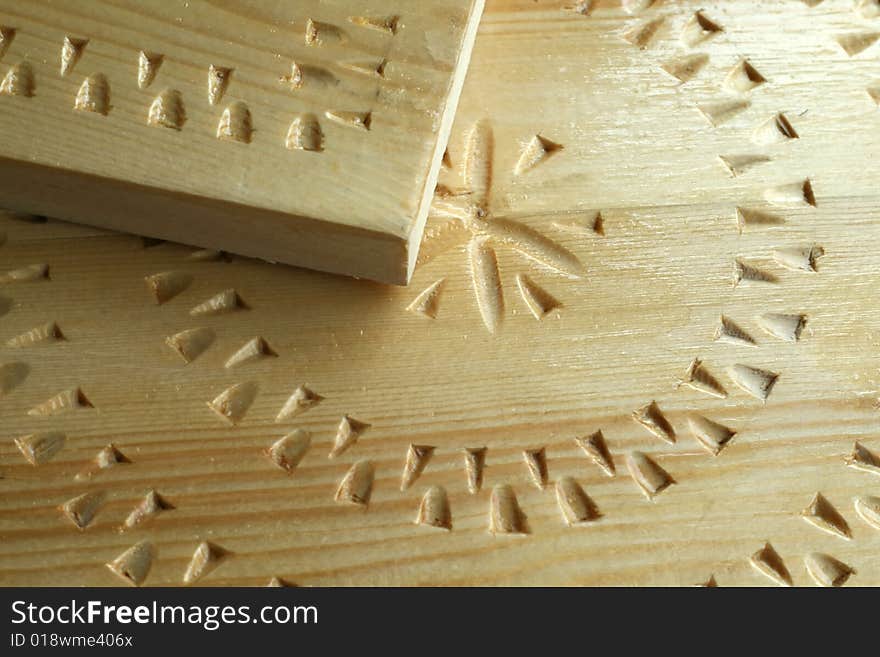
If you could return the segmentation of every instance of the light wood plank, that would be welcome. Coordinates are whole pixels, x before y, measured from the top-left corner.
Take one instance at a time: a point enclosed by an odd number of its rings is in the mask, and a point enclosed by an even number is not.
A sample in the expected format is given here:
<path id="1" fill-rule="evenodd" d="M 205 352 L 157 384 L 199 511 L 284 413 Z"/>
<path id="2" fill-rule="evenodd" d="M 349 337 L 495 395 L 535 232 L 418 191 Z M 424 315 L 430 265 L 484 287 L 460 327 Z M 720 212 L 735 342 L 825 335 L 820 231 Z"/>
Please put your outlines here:
<path id="1" fill-rule="evenodd" d="M 454 193 L 433 206 L 462 213 L 466 144 L 481 120 L 477 153 L 486 153 L 487 129 L 495 142 L 486 221 L 431 218 L 421 264 L 407 290 L 249 261 L 191 261 L 192 249 L 168 243 L 146 248 L 136 238 L 3 219 L 3 270 L 47 263 L 52 280 L 0 286 L 7 310 L 0 320 L 5 340 L 54 320 L 68 340 L 0 351 L 0 360 L 28 365 L 26 379 L 0 399 L 6 441 L 0 444 L 0 582 L 7 584 L 116 584 L 121 580 L 104 566 L 140 540 L 151 540 L 159 550 L 144 585 L 179 585 L 198 544 L 207 540 L 231 553 L 197 585 L 265 585 L 273 575 L 298 584 L 689 585 L 776 585 L 752 563 L 775 565 L 765 542 L 780 556 L 795 585 L 812 585 L 807 555 L 825 553 L 856 569 L 846 586 L 880 583 L 880 531 L 856 511 L 854 499 L 880 496 L 880 479 L 862 456 L 861 470 L 846 464 L 855 442 L 880 455 L 877 433 L 880 316 L 876 312 L 879 202 L 871 164 L 878 150 L 880 112 L 866 89 L 880 79 L 875 49 L 850 57 L 836 42 L 837 35 L 873 28 L 849 3 L 665 2 L 631 16 L 616 3 L 601 3 L 588 17 L 564 9 L 560 2 L 490 1 L 452 137 L 443 183 Z M 474 229 L 496 253 L 504 304 L 491 334 L 477 305 L 468 245 Z M 236 427 L 228 425 L 205 405 L 230 386 L 251 381 L 260 386 L 253 404 Z M 602 513 L 596 521 L 572 525 L 557 503 L 556 484 L 571 476 Z M 28 464 L 11 439 L 53 429 L 68 434 L 66 446 L 39 467 Z M 311 446 L 290 475 L 263 452 L 295 428 L 311 432 Z M 375 467 L 368 506 L 335 502 L 338 487 L 354 465 L 367 460 Z M 87 491 L 107 491 L 108 499 L 85 530 L 76 529 L 56 507 Z M 201 325 L 217 334 L 212 345 L 187 365 L 164 338 Z M 820 492 L 850 526 L 851 541 L 821 529 L 802 516 Z M 55 416 L 29 417 L 27 410 L 79 385 L 94 406 Z M 446 489 L 452 529 L 415 524 L 425 495 L 435 485 Z M 728 368 L 743 364 L 780 375 L 764 402 L 738 386 Z M 170 270 L 193 276 L 187 288 L 158 307 L 142 278 Z M 766 190 L 810 178 L 817 205 L 775 206 L 765 201 Z M 116 531 L 152 487 L 176 507 L 123 533 Z M 723 80 L 745 56 L 767 80 L 749 93 L 724 91 Z M 231 287 L 251 309 L 192 318 L 190 309 Z M 662 62 L 696 52 L 709 54 L 709 62 L 683 86 L 661 69 Z M 679 35 L 698 9 L 724 29 L 695 49 L 683 44 Z M 753 143 L 754 129 L 782 111 L 800 136 L 774 144 Z M 798 341 L 788 342 L 762 329 L 765 313 L 806 315 Z M 677 436 L 671 445 L 631 417 L 654 400 Z M 750 107 L 722 125 L 712 126 L 694 105 L 748 99 Z M 601 430 L 616 469 L 611 478 L 574 440 Z M 76 476 L 111 441 L 131 462 L 77 481 Z M 779 250 L 821 245 L 816 272 L 786 268 L 777 259 Z M 537 165 L 516 176 L 522 151 L 536 134 L 562 146 Z M 327 459 L 344 414 L 371 426 L 335 459 Z M 299 385 L 325 398 L 301 414 L 277 424 L 275 418 Z M 696 358 L 728 395 L 722 398 L 680 383 Z M 226 370 L 227 359 L 256 336 L 278 354 Z M 405 491 L 399 490 L 411 445 L 435 447 L 420 474 Z M 619 36 L 633 26 L 663 16 L 663 27 L 643 51 Z M 518 282 L 521 273 L 560 303 L 538 321 L 532 312 L 555 304 L 524 302 Z M 492 491 L 510 485 L 526 523 L 516 522 L 507 488 L 496 494 L 497 528 L 527 528 L 526 535 L 489 533 Z M 635 459 L 647 495 L 628 473 L 626 456 L 642 451 L 676 481 L 670 485 Z M 719 432 L 693 435 L 689 419 L 696 414 L 737 432 L 712 456 Z M 761 155 L 771 159 L 733 178 L 718 156 Z M 539 489 L 522 453 L 544 447 L 549 484 Z M 466 463 L 480 460 L 463 449 L 487 447 L 481 489 L 471 494 Z M 733 286 L 736 258 L 776 278 Z M 722 315 L 752 338 L 755 345 L 715 340 Z M 736 207 L 777 213 L 782 222 L 738 225 Z M 580 279 L 558 272 L 573 265 L 559 245 L 584 266 Z M 486 161 L 474 160 L 470 180 L 486 180 Z M 530 249 L 556 270 L 520 255 Z M 515 220 L 547 239 L 510 227 Z M 600 210 L 604 235 L 591 230 Z M 412 301 L 440 281 L 420 304 Z"/>
<path id="2" fill-rule="evenodd" d="M 0 25 L 4 30 L 0 96 L 0 131 L 4 136 L 0 157 L 0 201 L 5 207 L 303 266 L 401 284 L 409 280 L 482 8 L 482 0 L 411 2 L 209 2 L 204 0 L 136 2 L 22 2 L 0 1 Z"/>

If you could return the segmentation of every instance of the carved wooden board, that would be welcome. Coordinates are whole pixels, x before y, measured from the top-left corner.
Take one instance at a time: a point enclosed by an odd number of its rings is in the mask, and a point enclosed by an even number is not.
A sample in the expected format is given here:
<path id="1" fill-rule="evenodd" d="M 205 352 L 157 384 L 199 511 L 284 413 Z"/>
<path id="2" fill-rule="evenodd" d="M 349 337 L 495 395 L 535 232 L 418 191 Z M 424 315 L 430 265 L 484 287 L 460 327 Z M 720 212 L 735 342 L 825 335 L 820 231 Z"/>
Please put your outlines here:
<path id="1" fill-rule="evenodd" d="M 880 584 L 879 314 L 877 308 L 880 197 L 872 164 L 879 150 L 877 3 L 723 1 L 577 4 L 497 0 L 487 6 L 419 264 L 410 288 L 392 288 L 58 223 L 4 218 L 0 304 L 3 434 L 0 450 L 0 583 L 114 585 L 126 579 L 146 585 L 315 584 L 698 584 L 741 585 Z"/>
<path id="2" fill-rule="evenodd" d="M 482 0 L 334 1 L 308 0 L 211 2 L 206 0 L 89 1 L 1 0 L 0 5 L 0 56 L 3 60 L 0 115 L 0 202 L 6 207 L 304 266 L 399 284 L 409 281 L 482 8 Z"/>

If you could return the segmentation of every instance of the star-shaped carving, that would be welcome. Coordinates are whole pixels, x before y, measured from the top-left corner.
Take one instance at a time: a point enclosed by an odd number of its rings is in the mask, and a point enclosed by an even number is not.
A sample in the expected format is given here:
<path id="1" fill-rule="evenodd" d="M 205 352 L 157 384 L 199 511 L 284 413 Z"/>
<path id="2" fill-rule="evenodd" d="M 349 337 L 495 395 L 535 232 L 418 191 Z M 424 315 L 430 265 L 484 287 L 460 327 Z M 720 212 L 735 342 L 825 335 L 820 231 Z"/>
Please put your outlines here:
<path id="1" fill-rule="evenodd" d="M 504 297 L 495 249 L 499 246 L 509 247 L 559 274 L 574 278 L 583 277 L 584 269 L 579 259 L 565 247 L 522 223 L 496 214 L 492 210 L 492 194 L 494 135 L 489 121 L 481 120 L 474 124 L 467 135 L 463 167 L 464 189 L 458 192 L 439 187 L 432 206 L 432 215 L 453 220 L 426 232 L 423 262 L 451 245 L 462 235 L 468 240 L 467 251 L 473 288 L 478 308 L 487 330 L 494 333 L 501 323 L 504 310 Z M 518 286 L 530 310 L 538 317 L 559 306 L 555 299 L 521 273 L 517 278 Z M 516 168 L 526 170 L 561 147 L 537 136 L 526 148 Z M 431 242 L 441 243 L 439 247 L 433 247 Z"/>

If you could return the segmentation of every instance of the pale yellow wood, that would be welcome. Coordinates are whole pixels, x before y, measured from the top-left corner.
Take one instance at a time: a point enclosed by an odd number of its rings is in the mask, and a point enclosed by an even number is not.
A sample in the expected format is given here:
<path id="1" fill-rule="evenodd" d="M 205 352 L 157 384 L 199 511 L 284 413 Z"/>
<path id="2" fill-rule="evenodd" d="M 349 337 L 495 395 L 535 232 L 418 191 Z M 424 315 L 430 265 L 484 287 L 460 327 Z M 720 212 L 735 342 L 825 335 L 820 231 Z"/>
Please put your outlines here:
<path id="1" fill-rule="evenodd" d="M 877 312 L 880 201 L 873 164 L 880 149 L 880 113 L 870 92 L 880 81 L 876 45 L 850 57 L 837 37 L 879 29 L 849 2 L 665 1 L 630 15 L 617 3 L 600 3 L 588 16 L 549 2 L 495 0 L 488 5 L 452 138 L 436 209 L 460 219 L 431 218 L 422 262 L 406 290 L 240 259 L 192 260 L 192 249 L 57 223 L 35 224 L 3 218 L 2 270 L 40 279 L 0 285 L 2 342 L 54 322 L 66 339 L 0 349 L 7 390 L 0 402 L 5 440 L 0 444 L 0 584 L 183 585 L 186 572 L 200 585 L 266 585 L 273 576 L 295 584 L 652 584 L 673 585 L 880 584 L 880 483 L 878 421 L 880 316 Z M 661 66 L 699 52 L 709 60 L 683 85 Z M 748 108 L 716 127 L 696 108 L 748 101 Z M 762 126 L 781 111 L 799 137 L 768 143 Z M 720 29 L 693 48 L 692 22 L 698 9 Z M 620 36 L 663 17 L 643 50 Z M 84 405 L 59 415 L 27 415 L 57 395 L 54 405 Z M 743 57 L 765 81 L 744 93 Z M 191 316 L 190 311 L 228 289 L 207 307 L 231 309 L 227 314 Z M 503 304 L 493 283 L 492 254 L 499 267 Z M 808 178 L 816 206 L 801 202 Z M 152 489 L 174 509 L 160 509 Z"/>
<path id="2" fill-rule="evenodd" d="M 0 27 L 3 31 L 0 97 L 0 201 L 5 207 L 303 266 L 401 284 L 410 276 L 483 4 L 482 0 L 262 1 L 154 0 L 150 1 L 0 1 Z"/>

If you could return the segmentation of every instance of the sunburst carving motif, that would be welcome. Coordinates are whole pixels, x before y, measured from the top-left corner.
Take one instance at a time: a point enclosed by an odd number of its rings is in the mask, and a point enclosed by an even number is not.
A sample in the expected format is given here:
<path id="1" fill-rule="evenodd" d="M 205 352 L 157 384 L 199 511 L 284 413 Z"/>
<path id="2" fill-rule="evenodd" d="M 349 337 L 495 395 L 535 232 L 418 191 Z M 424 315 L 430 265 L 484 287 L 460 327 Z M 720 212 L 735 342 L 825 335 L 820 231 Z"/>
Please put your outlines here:
<path id="1" fill-rule="evenodd" d="M 430 244 L 432 240 L 455 241 L 459 237 L 468 241 L 467 250 L 472 286 L 479 311 L 486 329 L 493 333 L 499 329 L 504 313 L 504 296 L 495 248 L 505 245 L 558 274 L 572 278 L 582 278 L 585 269 L 579 258 L 559 243 L 522 223 L 495 213 L 492 204 L 494 137 L 491 125 L 487 120 L 480 120 L 473 125 L 466 136 L 462 171 L 464 189 L 456 192 L 439 186 L 432 208 L 432 215 L 452 222 L 426 234 L 424 247 L 428 253 L 437 254 L 438 250 Z M 553 300 L 546 312 L 559 306 L 554 297 L 521 274 L 519 288 L 529 309 L 539 318 L 545 313 L 544 300 Z M 542 139 L 541 144 L 552 144 L 552 153 L 562 147 Z M 535 150 L 530 144 L 527 149 Z"/>

